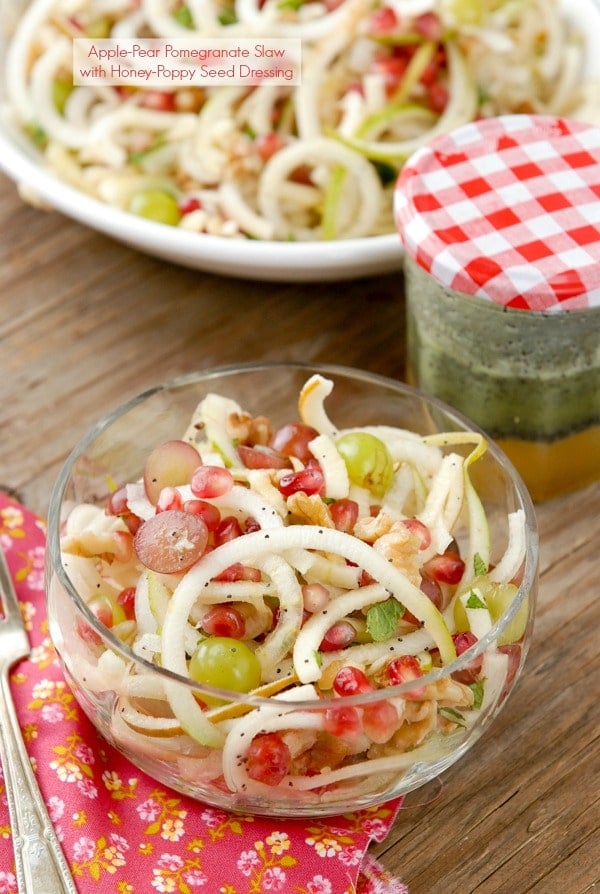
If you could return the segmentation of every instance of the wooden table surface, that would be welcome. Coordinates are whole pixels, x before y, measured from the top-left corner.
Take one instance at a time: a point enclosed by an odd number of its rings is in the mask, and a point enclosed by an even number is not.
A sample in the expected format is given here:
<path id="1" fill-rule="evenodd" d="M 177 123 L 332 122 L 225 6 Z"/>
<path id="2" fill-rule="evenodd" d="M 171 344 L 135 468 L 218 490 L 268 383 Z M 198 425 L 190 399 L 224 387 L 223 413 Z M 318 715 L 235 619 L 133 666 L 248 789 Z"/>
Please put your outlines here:
<path id="1" fill-rule="evenodd" d="M 131 395 L 174 375 L 208 366 L 248 360 L 292 360 L 342 363 L 401 379 L 403 375 L 404 304 L 401 276 L 395 275 L 342 284 L 280 284 L 226 279 L 180 268 L 146 257 L 60 216 L 23 206 L 12 183 L 0 176 L 0 483 L 11 486 L 29 507 L 44 515 L 53 481 L 70 448 L 100 416 Z M 600 623 L 600 482 L 587 490 L 537 506 L 541 540 L 541 580 L 535 634 L 524 676 L 491 730 L 422 797 L 431 801 L 423 807 L 413 792 L 386 841 L 374 849 L 385 866 L 408 884 L 411 894 L 526 894 L 585 894 L 600 884 L 600 762 L 599 758 L 600 704 L 598 650 Z"/>

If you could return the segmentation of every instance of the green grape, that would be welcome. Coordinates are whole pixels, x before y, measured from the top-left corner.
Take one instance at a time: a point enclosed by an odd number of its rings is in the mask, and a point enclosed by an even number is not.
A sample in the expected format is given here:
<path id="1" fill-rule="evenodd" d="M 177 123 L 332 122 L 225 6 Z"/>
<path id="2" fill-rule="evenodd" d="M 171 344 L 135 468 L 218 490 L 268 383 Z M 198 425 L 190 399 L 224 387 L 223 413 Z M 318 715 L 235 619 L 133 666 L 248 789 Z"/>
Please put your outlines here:
<path id="1" fill-rule="evenodd" d="M 190 677 L 196 682 L 242 693 L 248 692 L 261 684 L 261 670 L 260 663 L 254 652 L 242 641 L 227 637 L 212 636 L 200 641 L 190 661 L 189 668 Z M 220 700 L 202 696 L 202 700 L 212 705 L 223 704 Z"/>
<path id="2" fill-rule="evenodd" d="M 134 194 L 129 202 L 129 210 L 133 213 L 142 217 L 176 227 L 182 216 L 176 198 L 170 193 L 165 190 L 157 188 L 148 188 Z"/>
<path id="3" fill-rule="evenodd" d="M 65 106 L 68 99 L 73 91 L 74 87 L 72 80 L 65 78 L 55 78 L 52 82 L 52 95 L 53 103 L 58 112 L 62 115 L 64 114 Z"/>
<path id="4" fill-rule="evenodd" d="M 393 460 L 386 445 L 378 438 L 366 432 L 353 432 L 341 436 L 336 442 L 337 449 L 344 459 L 350 480 L 355 484 L 368 489 L 374 496 L 381 498 L 391 485 L 393 478 Z"/>

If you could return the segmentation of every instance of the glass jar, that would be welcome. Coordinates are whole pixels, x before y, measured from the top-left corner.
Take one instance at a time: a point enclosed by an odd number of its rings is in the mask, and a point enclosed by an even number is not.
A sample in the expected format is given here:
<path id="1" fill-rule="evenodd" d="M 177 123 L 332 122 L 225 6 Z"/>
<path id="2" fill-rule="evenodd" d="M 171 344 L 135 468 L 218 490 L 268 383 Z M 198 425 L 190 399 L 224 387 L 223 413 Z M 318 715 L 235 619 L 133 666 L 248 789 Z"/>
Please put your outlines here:
<path id="1" fill-rule="evenodd" d="M 517 115 L 476 122 L 438 139 L 410 159 L 399 179 L 395 195 L 396 218 L 404 247 L 407 306 L 407 380 L 465 413 L 495 438 L 518 468 L 536 502 L 573 490 L 600 478 L 600 128 L 541 116 Z"/>

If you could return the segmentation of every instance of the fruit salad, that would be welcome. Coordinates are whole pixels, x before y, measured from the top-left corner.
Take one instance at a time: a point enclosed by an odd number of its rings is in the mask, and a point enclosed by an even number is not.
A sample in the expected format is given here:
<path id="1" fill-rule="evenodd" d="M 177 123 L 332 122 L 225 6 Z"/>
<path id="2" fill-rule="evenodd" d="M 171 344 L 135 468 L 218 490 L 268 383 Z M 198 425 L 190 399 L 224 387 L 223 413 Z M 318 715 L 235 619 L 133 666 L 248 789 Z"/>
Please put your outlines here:
<path id="1" fill-rule="evenodd" d="M 317 373 L 306 380 L 285 424 L 275 427 L 269 417 L 251 414 L 229 397 L 211 392 L 200 401 L 187 430 L 151 449 L 136 481 L 110 482 L 110 496 L 104 506 L 83 502 L 73 506 L 61 529 L 62 565 L 84 605 L 71 626 L 63 621 L 61 651 L 68 679 L 91 695 L 84 707 L 107 715 L 112 741 L 143 766 L 157 759 L 170 768 L 172 784 L 185 790 L 187 780 L 208 801 L 246 808 L 268 804 L 355 803 L 396 790 L 397 781 L 425 762 L 445 767 L 460 755 L 472 730 L 501 704 L 522 661 L 524 637 L 532 615 L 530 600 L 519 588 L 526 552 L 526 522 L 522 508 L 507 513 L 504 543 L 494 543 L 473 473 L 488 447 L 483 434 L 461 431 L 424 435 L 383 424 L 339 429 L 326 410 L 334 382 Z"/>

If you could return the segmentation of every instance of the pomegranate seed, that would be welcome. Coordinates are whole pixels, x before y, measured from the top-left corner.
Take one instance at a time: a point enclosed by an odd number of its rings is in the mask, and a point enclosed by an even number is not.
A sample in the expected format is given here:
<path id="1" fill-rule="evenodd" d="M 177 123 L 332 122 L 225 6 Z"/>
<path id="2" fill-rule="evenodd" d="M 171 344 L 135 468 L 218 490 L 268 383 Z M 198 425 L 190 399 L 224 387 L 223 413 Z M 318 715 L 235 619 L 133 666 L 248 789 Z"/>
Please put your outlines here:
<path id="1" fill-rule="evenodd" d="M 346 621 L 341 621 L 334 624 L 326 633 L 319 647 L 319 651 L 336 651 L 344 648 L 354 641 L 356 631 L 352 624 Z"/>
<path id="2" fill-rule="evenodd" d="M 218 526 L 221 520 L 221 515 L 219 509 L 212 504 L 206 501 L 198 499 L 184 501 L 183 510 L 192 514 L 201 516 L 205 523 L 209 531 L 214 531 Z"/>
<path id="3" fill-rule="evenodd" d="M 363 730 L 368 737 L 374 742 L 378 744 L 383 744 L 389 740 L 399 726 L 399 720 L 398 713 L 392 703 L 386 700 L 376 702 L 364 706 L 362 720 Z"/>
<path id="4" fill-rule="evenodd" d="M 420 543 L 419 550 L 425 550 L 431 545 L 431 533 L 428 527 L 418 519 L 413 517 L 414 518 L 408 518 L 403 520 L 403 524 L 409 531 L 420 539 Z"/>
<path id="5" fill-rule="evenodd" d="M 124 486 L 112 493 L 108 500 L 106 511 L 108 515 L 121 517 L 121 518 L 131 533 L 135 534 L 143 520 L 129 510 L 127 499 L 127 494 L 126 487 Z"/>
<path id="6" fill-rule="evenodd" d="M 447 106 L 449 98 L 448 88 L 443 84 L 439 82 L 436 82 L 427 87 L 427 97 L 430 108 L 436 113 L 441 114 Z"/>
<path id="7" fill-rule="evenodd" d="M 140 103 L 142 107 L 158 111 L 166 111 L 170 112 L 175 111 L 175 94 L 172 92 L 166 92 L 155 90 L 145 92 Z"/>
<path id="8" fill-rule="evenodd" d="M 329 590 L 323 584 L 317 583 L 302 585 L 302 592 L 304 609 L 309 613 L 320 611 L 325 608 L 329 601 L 330 595 Z"/>
<path id="9" fill-rule="evenodd" d="M 257 520 L 250 516 L 246 520 L 244 524 L 244 529 L 245 533 L 253 533 L 257 531 L 262 530 L 260 524 Z"/>
<path id="10" fill-rule="evenodd" d="M 156 505 L 156 511 L 158 512 L 167 511 L 173 509 L 183 509 L 183 499 L 179 491 L 173 487 L 163 487 L 159 495 Z"/>
<path id="11" fill-rule="evenodd" d="M 456 553 L 444 553 L 446 554 L 433 556 L 423 567 L 423 571 L 429 576 L 440 583 L 445 583 L 454 585 L 459 583 L 463 575 L 465 567 L 464 561 Z"/>
<path id="12" fill-rule="evenodd" d="M 242 536 L 243 532 L 240 524 L 238 520 L 235 516 L 226 516 L 222 518 L 214 531 L 214 537 L 215 545 L 220 545 Z"/>
<path id="13" fill-rule="evenodd" d="M 250 566 L 246 566 L 241 563 L 235 563 L 222 571 L 219 575 L 214 578 L 218 581 L 231 582 L 243 580 L 247 581 L 258 582 L 261 580 L 261 570 Z"/>
<path id="14" fill-rule="evenodd" d="M 198 210 L 202 210 L 202 203 L 200 199 L 194 196 L 190 196 L 180 200 L 178 204 L 180 213 L 184 216 Z"/>
<path id="15" fill-rule="evenodd" d="M 209 609 L 202 620 L 202 627 L 205 632 L 210 635 L 240 639 L 244 638 L 246 626 L 244 617 L 238 610 L 233 607 L 224 605 L 215 605 Z"/>
<path id="16" fill-rule="evenodd" d="M 76 618 L 75 628 L 76 634 L 79 638 L 81 640 L 91 647 L 96 647 L 101 645 L 103 641 L 99 634 L 85 621 L 80 618 Z"/>
<path id="17" fill-rule="evenodd" d="M 309 496 L 320 492 L 324 486 L 324 477 L 321 469 L 317 466 L 308 466 L 302 470 L 284 475 L 279 481 L 278 486 L 281 493 L 287 497 L 299 492 L 304 492 Z"/>
<path id="18" fill-rule="evenodd" d="M 121 531 L 117 531 L 113 533 L 115 544 L 114 554 L 116 561 L 125 563 L 130 561 L 133 557 L 134 553 L 133 540 L 133 534 L 129 531 L 125 532 Z"/>
<path id="19" fill-rule="evenodd" d="M 476 680 L 480 674 L 483 660 L 483 656 L 479 655 L 461 670 L 453 673 L 452 676 L 455 680 L 468 685 Z M 458 657 L 478 642 L 477 637 L 470 631 L 454 634 L 453 639 Z"/>
<path id="20" fill-rule="evenodd" d="M 246 758 L 247 764 L 247 771 L 250 778 L 268 785 L 275 786 L 281 783 L 289 771 L 291 763 L 291 754 L 287 745 L 278 733 L 264 733 L 256 736 L 249 747 Z"/>
<path id="21" fill-rule="evenodd" d="M 135 617 L 135 599 L 136 591 L 134 587 L 127 587 L 120 591 L 117 597 L 117 602 L 123 609 L 127 618 L 132 621 Z"/>
<path id="22" fill-rule="evenodd" d="M 324 711 L 323 718 L 325 730 L 334 736 L 341 738 L 351 739 L 357 736 L 361 731 L 361 716 L 359 711 L 356 707 L 344 706 L 329 707 Z"/>
<path id="23" fill-rule="evenodd" d="M 371 14 L 369 21 L 369 33 L 373 35 L 385 35 L 395 31 L 399 24 L 397 16 L 394 10 L 391 7 L 385 6 Z"/>
<path id="24" fill-rule="evenodd" d="M 375 582 L 375 580 L 368 572 L 363 569 L 360 573 L 359 578 L 359 587 L 367 586 L 370 584 Z"/>
<path id="25" fill-rule="evenodd" d="M 391 685 L 396 686 L 418 679 L 424 675 L 417 660 L 413 655 L 403 655 L 392 660 L 387 667 L 387 676 Z M 426 686 L 419 686 L 403 694 L 403 697 L 410 700 L 419 700 L 425 697 Z"/>
<path id="26" fill-rule="evenodd" d="M 191 490 L 195 497 L 204 498 L 219 497 L 229 492 L 233 485 L 233 476 L 229 470 L 219 466 L 203 465 L 198 467 L 192 475 L 191 484 Z"/>
<path id="27" fill-rule="evenodd" d="M 335 501 L 329 506 L 329 510 L 336 529 L 351 534 L 358 519 L 359 507 L 356 501 L 349 499 L 341 499 Z"/>
<path id="28" fill-rule="evenodd" d="M 284 146 L 285 142 L 282 136 L 276 132 L 271 132 L 258 136 L 255 141 L 255 147 L 262 161 L 266 162 Z"/>
<path id="29" fill-rule="evenodd" d="M 437 14 L 432 12 L 428 12 L 417 16 L 414 22 L 415 30 L 427 40 L 436 42 L 440 40 L 442 36 L 442 28 L 441 23 Z"/>
<path id="30" fill-rule="evenodd" d="M 333 688 L 336 693 L 341 696 L 351 696 L 372 691 L 374 690 L 374 686 L 363 671 L 359 668 L 349 665 L 340 669 L 336 675 L 333 682 Z"/>
<path id="31" fill-rule="evenodd" d="M 246 468 L 253 469 L 282 469 L 291 468 L 291 463 L 288 458 L 267 447 L 259 446 L 253 447 L 246 445 L 238 445 L 237 452 L 242 462 Z"/>

